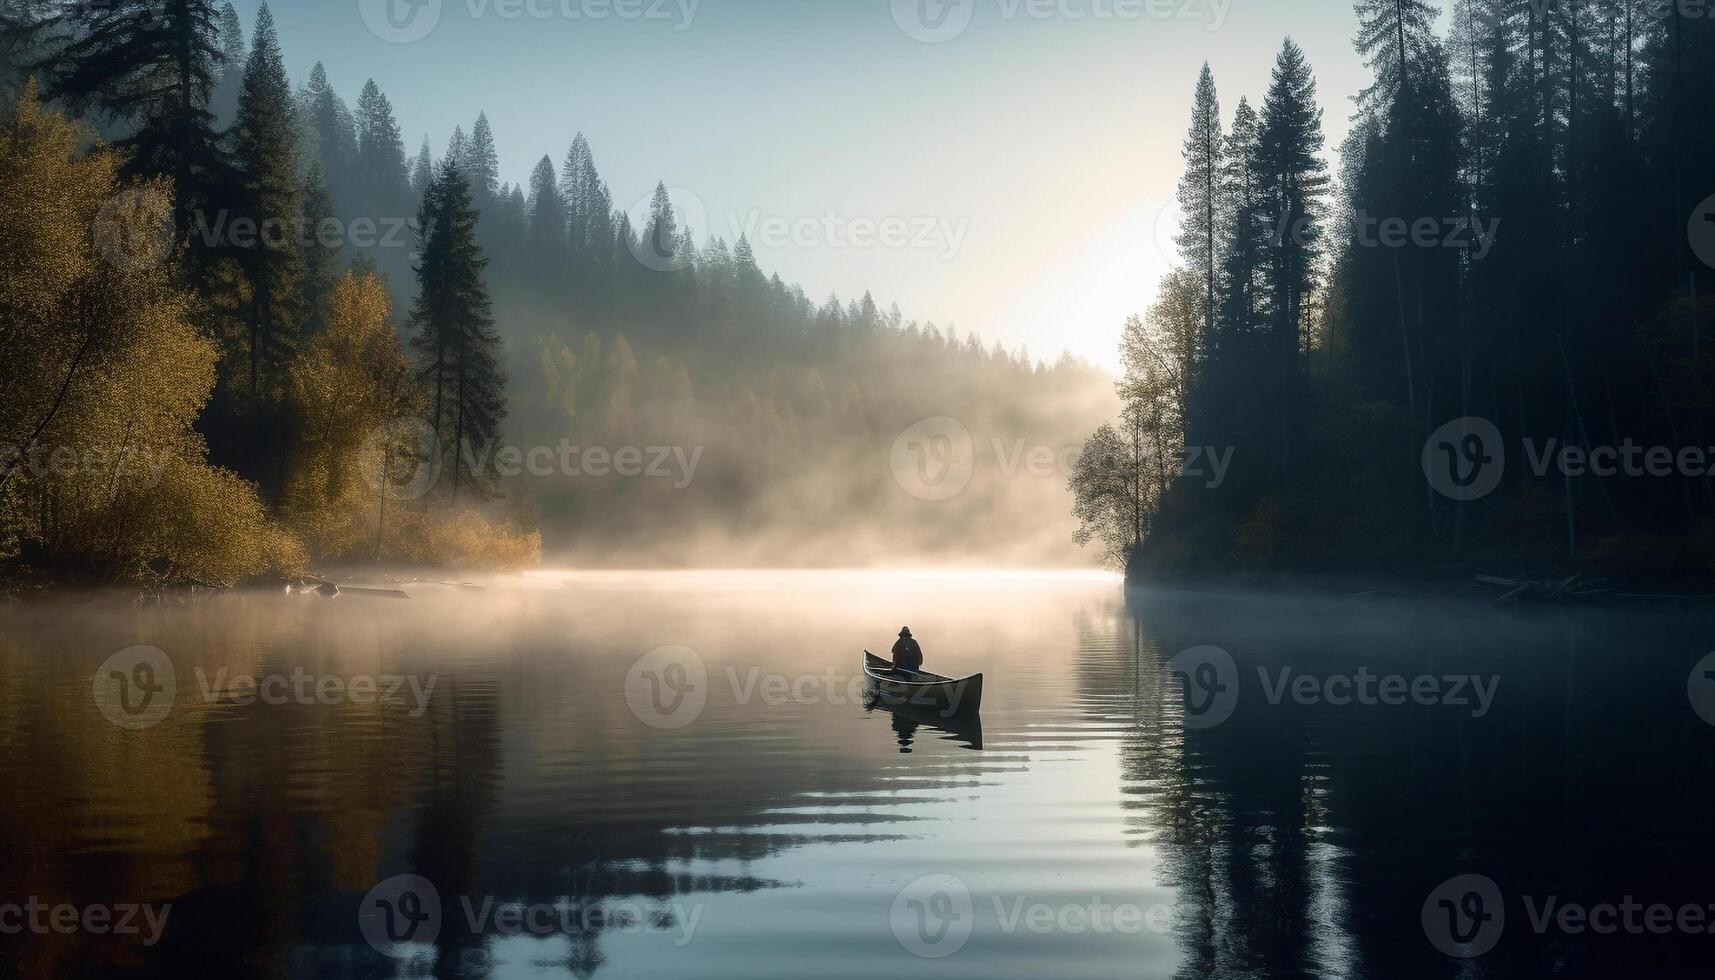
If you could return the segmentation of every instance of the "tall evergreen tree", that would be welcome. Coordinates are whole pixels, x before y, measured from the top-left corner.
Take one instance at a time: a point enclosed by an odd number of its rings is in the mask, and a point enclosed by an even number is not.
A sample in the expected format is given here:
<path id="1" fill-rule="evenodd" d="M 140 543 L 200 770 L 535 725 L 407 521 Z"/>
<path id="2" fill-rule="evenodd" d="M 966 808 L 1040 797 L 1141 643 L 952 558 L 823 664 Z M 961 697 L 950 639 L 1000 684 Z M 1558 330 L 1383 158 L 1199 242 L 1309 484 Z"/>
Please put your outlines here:
<path id="1" fill-rule="evenodd" d="M 1289 38 L 1282 47 L 1260 115 L 1258 154 L 1263 206 L 1273 233 L 1272 248 L 1262 270 L 1264 307 L 1268 324 L 1265 391 L 1271 392 L 1268 447 L 1259 447 L 1259 456 L 1273 459 L 1284 482 L 1290 484 L 1295 454 L 1294 435 L 1302 430 L 1304 403 L 1301 355 L 1311 342 L 1309 302 L 1318 284 L 1322 251 L 1321 205 L 1329 185 L 1327 165 L 1320 155 L 1324 145 L 1321 107 L 1317 104 L 1315 79 L 1301 48 Z"/>
<path id="2" fill-rule="evenodd" d="M 658 182 L 650 203 L 647 224 L 644 229 L 641 244 L 642 260 L 653 268 L 665 271 L 681 268 L 692 256 L 678 254 L 678 231 L 671 198 L 664 182 Z"/>
<path id="3" fill-rule="evenodd" d="M 528 248 L 531 262 L 537 273 L 549 277 L 542 282 L 547 283 L 562 272 L 565 258 L 567 219 L 565 203 L 561 196 L 553 160 L 545 154 L 532 173 L 527 207 L 528 223 Z"/>
<path id="4" fill-rule="evenodd" d="M 485 112 L 480 112 L 469 137 L 468 148 L 462 167 L 467 176 L 473 193 L 473 197 L 479 209 L 494 201 L 499 196 L 500 184 L 500 170 L 497 151 L 491 126 Z"/>
<path id="5" fill-rule="evenodd" d="M 1185 266 L 1203 286 L 1202 346 L 1205 351 L 1213 348 L 1216 332 L 1217 296 L 1221 234 L 1227 205 L 1223 188 L 1224 145 L 1218 95 L 1210 66 L 1204 62 L 1196 89 L 1191 125 L 1183 147 L 1186 169 L 1178 188 L 1178 201 L 1185 220 L 1178 241 Z"/>
<path id="6" fill-rule="evenodd" d="M 426 134 L 412 166 L 410 179 L 412 192 L 419 201 L 426 193 L 433 180 L 434 172 L 433 152 L 429 138 Z"/>
<path id="7" fill-rule="evenodd" d="M 351 112 L 329 83 L 325 68 L 321 62 L 317 62 L 312 69 L 309 81 L 300 97 L 300 108 L 314 138 L 316 152 L 337 200 L 344 196 L 342 192 L 350 188 L 356 165 L 357 147 L 356 127 Z"/>
<path id="8" fill-rule="evenodd" d="M 1260 170 L 1260 120 L 1247 99 L 1241 98 L 1225 142 L 1223 180 L 1230 198 L 1223 242 L 1222 300 L 1216 348 L 1227 339 L 1248 336 L 1257 329 L 1262 285 L 1261 271 L 1271 243 L 1271 233 L 1263 198 L 1263 176 Z"/>
<path id="9" fill-rule="evenodd" d="M 228 127 L 236 116 L 238 93 L 241 86 L 246 59 L 245 39 L 239 15 L 231 2 L 226 2 L 221 8 L 219 26 L 219 42 L 222 55 L 222 65 L 211 100 L 210 109 L 217 127 Z"/>
<path id="10" fill-rule="evenodd" d="M 303 298 L 305 323 L 304 330 L 306 334 L 318 334 L 326 327 L 329 298 L 340 273 L 342 244 L 335 232 L 334 202 L 319 163 L 312 163 L 304 183 L 302 205 L 304 234 L 300 237 L 304 250 Z"/>
<path id="11" fill-rule="evenodd" d="M 477 241 L 478 212 L 472 201 L 470 187 L 456 165 L 443 162 L 419 212 L 421 235 L 416 273 L 420 290 L 411 314 L 412 346 L 417 355 L 420 381 L 430 398 L 431 425 L 444 444 L 442 460 L 450 460 L 450 493 L 455 504 L 462 485 L 480 496 L 490 490 L 493 474 L 481 461 L 492 461 L 494 455 L 483 450 L 497 437 L 506 413 L 505 377 L 501 369 L 501 341 L 496 329 L 484 273 L 488 263 Z"/>
<path id="12" fill-rule="evenodd" d="M 234 165 L 238 173 L 237 216 L 255 222 L 262 232 L 254 244 L 235 243 L 232 252 L 250 287 L 244 314 L 246 336 L 246 383 L 251 398 L 267 394 L 265 386 L 275 383 L 295 347 L 302 323 L 301 291 L 305 266 L 298 233 L 302 218 L 291 95 L 270 8 L 265 2 L 258 13 L 252 46 L 239 99 L 238 116 L 232 131 Z"/>
<path id="13" fill-rule="evenodd" d="M 357 128 L 357 161 L 358 187 L 369 203 L 385 208 L 395 207 L 404 202 L 408 188 L 407 167 L 401 133 L 390 102 L 371 78 L 366 82 L 359 99 L 356 118 Z"/>
<path id="14" fill-rule="evenodd" d="M 1431 57 L 1435 39 L 1433 23 L 1440 13 L 1439 5 L 1423 0 L 1357 0 L 1355 7 L 1360 22 L 1356 46 L 1375 75 L 1375 81 L 1359 95 L 1359 107 L 1369 110 L 1387 106 L 1423 60 Z"/>
<path id="15" fill-rule="evenodd" d="M 1314 76 L 1301 48 L 1288 38 L 1281 50 L 1261 112 L 1258 145 L 1263 200 L 1275 235 L 1273 254 L 1265 265 L 1268 311 L 1279 357 L 1284 359 L 1302 349 L 1307 328 L 1307 303 L 1318 282 L 1320 247 L 1323 235 L 1321 204 L 1329 188 L 1327 165 L 1320 155 L 1325 142 Z"/>
<path id="16" fill-rule="evenodd" d="M 448 145 L 442 160 L 443 165 L 449 165 L 462 170 L 466 166 L 469 152 L 469 140 L 461 126 L 455 126 L 455 130 L 449 140 Z"/>
<path id="17" fill-rule="evenodd" d="M 220 8 L 214 0 L 74 0 L 58 6 L 46 17 L 28 19 L 19 29 L 31 40 L 50 40 L 23 72 L 42 79 L 45 96 L 77 112 L 101 113 L 130 123 L 130 131 L 116 142 L 127 151 L 127 173 L 139 175 L 163 174 L 174 180 L 176 225 L 182 233 L 191 228 L 193 212 L 207 203 L 225 174 L 210 104 L 213 90 L 223 66 Z"/>

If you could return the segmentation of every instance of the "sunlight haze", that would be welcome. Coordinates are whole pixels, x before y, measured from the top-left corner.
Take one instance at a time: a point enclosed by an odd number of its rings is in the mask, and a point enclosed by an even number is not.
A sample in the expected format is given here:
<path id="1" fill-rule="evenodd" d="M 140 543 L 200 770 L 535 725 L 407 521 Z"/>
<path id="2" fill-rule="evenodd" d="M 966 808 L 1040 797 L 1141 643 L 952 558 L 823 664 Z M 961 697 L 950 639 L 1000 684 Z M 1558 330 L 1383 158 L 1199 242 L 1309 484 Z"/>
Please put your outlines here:
<path id="1" fill-rule="evenodd" d="M 1123 319 L 1146 308 L 1167 265 L 1178 214 L 1172 206 L 1197 71 L 1209 58 L 1228 119 L 1242 94 L 1259 106 L 1275 53 L 1288 33 L 1305 48 L 1320 82 L 1330 154 L 1349 128 L 1349 99 L 1363 84 L 1363 65 L 1351 46 L 1349 2 L 1249 0 L 1138 5 L 1135 10 L 1174 9 L 1174 17 L 1124 16 L 1133 7 L 1104 0 L 1063 0 L 1050 6 L 971 0 L 969 27 L 948 41 L 927 44 L 906 34 L 887 0 L 772 3 L 761 0 L 685 0 L 660 6 L 661 18 L 566 18 L 560 12 L 604 9 L 595 2 L 512 4 L 490 0 L 448 0 L 431 34 L 410 44 L 388 43 L 366 29 L 356 0 L 323 0 L 275 5 L 288 71 L 300 83 L 318 59 L 349 101 L 372 75 L 395 106 L 411 154 L 427 134 L 438 156 L 453 131 L 486 110 L 494 127 L 504 181 L 521 182 L 545 153 L 558 165 L 577 131 L 586 133 L 619 208 L 632 209 L 663 179 L 679 204 L 709 217 L 696 233 L 733 241 L 747 228 L 808 222 L 809 238 L 754 242 L 759 263 L 820 301 L 833 291 L 846 301 L 870 289 L 883 308 L 896 301 L 906 317 L 959 328 L 1051 360 L 1064 349 L 1113 370 Z M 823 229 L 859 220 L 903 220 L 912 231 L 906 248 L 844 246 Z M 964 230 L 956 251 L 939 229 L 920 248 L 918 230 L 930 224 Z M 247 28 L 258 3 L 240 0 Z M 1047 9 L 1088 16 L 1031 16 Z"/>

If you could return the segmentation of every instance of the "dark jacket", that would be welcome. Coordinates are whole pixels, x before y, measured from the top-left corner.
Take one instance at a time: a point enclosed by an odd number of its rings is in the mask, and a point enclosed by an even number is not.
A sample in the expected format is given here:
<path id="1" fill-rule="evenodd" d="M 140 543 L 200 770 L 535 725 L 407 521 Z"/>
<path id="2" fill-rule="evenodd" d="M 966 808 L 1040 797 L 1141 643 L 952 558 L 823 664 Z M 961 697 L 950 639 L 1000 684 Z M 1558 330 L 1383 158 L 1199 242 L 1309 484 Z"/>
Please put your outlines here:
<path id="1" fill-rule="evenodd" d="M 892 649 L 895 667 L 915 671 L 921 671 L 924 659 L 921 648 L 913 637 L 903 636 L 895 644 Z"/>

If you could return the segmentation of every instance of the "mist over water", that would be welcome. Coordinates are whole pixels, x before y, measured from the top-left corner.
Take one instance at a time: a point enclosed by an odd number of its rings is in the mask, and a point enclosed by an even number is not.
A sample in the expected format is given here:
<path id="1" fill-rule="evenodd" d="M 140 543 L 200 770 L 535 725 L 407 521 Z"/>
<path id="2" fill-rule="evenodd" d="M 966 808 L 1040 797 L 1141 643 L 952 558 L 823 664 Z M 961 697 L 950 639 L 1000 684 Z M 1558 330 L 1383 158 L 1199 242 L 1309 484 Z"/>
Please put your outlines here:
<path id="1" fill-rule="evenodd" d="M 484 591 L 415 583 L 409 600 L 236 594 L 182 604 L 89 594 L 0 608 L 0 822 L 14 858 L 0 865 L 0 894 L 60 903 L 136 903 L 167 910 L 159 942 L 110 935 L 10 937 L 21 975 L 358 975 L 803 976 L 1248 976 L 1298 968 L 1318 976 L 1615 976 L 1644 949 L 1666 977 L 1706 964 L 1707 936 L 1535 932 L 1528 913 L 1542 902 L 1707 904 L 1711 865 L 1699 820 L 1712 801 L 1711 729 L 1687 687 L 1708 617 L 1591 612 L 1504 613 L 1464 606 L 1123 590 L 1117 578 L 1096 572 L 547 572 L 478 581 Z M 902 623 L 923 639 L 929 670 L 988 678 L 976 724 L 899 713 L 861 698 L 860 651 L 883 652 Z M 1420 911 L 1439 886 L 1464 873 L 1492 879 L 1505 901 L 1505 933 L 1480 960 L 1460 961 L 1440 953 Z M 121 727 L 91 690 L 116 655 L 143 645 L 171 664 L 171 707 L 144 727 Z M 362 913 L 399 874 L 426 878 L 440 901 L 434 941 L 377 948 Z M 496 907 L 544 908 L 541 931 L 506 927 Z M 1403 678 L 1407 695 L 1390 701 L 1385 684 L 1360 678 Z M 1231 659 L 1206 689 L 1211 647 Z"/>

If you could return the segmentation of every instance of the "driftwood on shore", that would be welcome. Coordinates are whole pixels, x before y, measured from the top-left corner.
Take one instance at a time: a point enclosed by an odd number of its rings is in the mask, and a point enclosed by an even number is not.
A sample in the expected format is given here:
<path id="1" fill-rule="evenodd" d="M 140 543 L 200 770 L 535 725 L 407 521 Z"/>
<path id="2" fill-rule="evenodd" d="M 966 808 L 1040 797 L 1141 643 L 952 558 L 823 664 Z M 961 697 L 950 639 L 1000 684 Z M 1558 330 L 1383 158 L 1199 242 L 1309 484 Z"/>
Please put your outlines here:
<path id="1" fill-rule="evenodd" d="M 324 579 L 312 577 L 303 577 L 285 581 L 284 590 L 288 595 L 297 594 L 314 594 L 329 598 L 333 598 L 343 595 L 350 595 L 380 598 L 409 599 L 410 595 L 402 590 L 341 585 Z"/>
<path id="2" fill-rule="evenodd" d="M 1517 603 L 1606 603 L 1624 601 L 1643 602 L 1697 603 L 1715 601 L 1715 594 L 1656 593 L 1623 590 L 1605 579 L 1589 578 L 1579 572 L 1562 578 L 1512 578 L 1481 574 L 1474 576 L 1475 592 L 1492 596 L 1494 605 Z"/>

